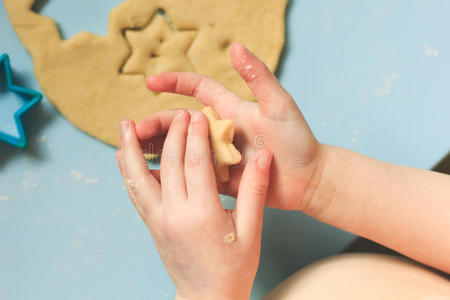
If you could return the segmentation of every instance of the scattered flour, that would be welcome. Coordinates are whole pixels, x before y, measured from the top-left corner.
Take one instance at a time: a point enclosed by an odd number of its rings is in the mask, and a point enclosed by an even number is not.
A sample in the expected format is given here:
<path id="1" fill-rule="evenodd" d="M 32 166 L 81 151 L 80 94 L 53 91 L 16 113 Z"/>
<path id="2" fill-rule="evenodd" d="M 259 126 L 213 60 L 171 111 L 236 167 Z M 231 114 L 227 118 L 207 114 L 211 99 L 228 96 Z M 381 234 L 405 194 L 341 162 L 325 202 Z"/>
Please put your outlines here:
<path id="1" fill-rule="evenodd" d="M 9 201 L 11 197 L 8 195 L 0 195 L 0 201 L 5 201 L 3 202 Z"/>
<path id="2" fill-rule="evenodd" d="M 136 184 L 134 180 L 132 179 L 127 179 L 127 183 L 129 187 L 133 190 L 134 189 L 136 189 Z"/>
<path id="3" fill-rule="evenodd" d="M 398 80 L 399 76 L 398 74 L 394 72 L 393 74 L 389 76 L 384 73 L 382 74 L 383 78 L 383 83 L 382 87 L 374 94 L 378 97 L 382 97 L 389 96 L 392 94 L 392 90 L 394 83 Z"/>
<path id="4" fill-rule="evenodd" d="M 72 177 L 76 180 L 81 182 L 82 181 L 87 184 L 94 185 L 94 184 L 98 184 L 99 180 L 95 178 L 93 178 L 85 177 L 83 173 L 77 170 L 73 169 L 70 173 Z"/>
<path id="5" fill-rule="evenodd" d="M 119 208 L 114 209 L 110 214 L 110 217 L 114 217 L 118 216 L 119 212 L 120 212 Z"/>
<path id="6" fill-rule="evenodd" d="M 35 188 L 39 187 L 39 183 L 37 182 L 23 181 L 21 184 L 23 188 L 27 189 L 31 187 Z"/>
<path id="7" fill-rule="evenodd" d="M 435 50 L 433 50 L 431 46 L 429 44 L 425 43 L 423 46 L 424 50 L 424 54 L 428 56 L 432 56 L 436 57 L 439 56 L 439 51 Z"/>
<path id="8" fill-rule="evenodd" d="M 74 178 L 78 181 L 81 181 L 83 179 L 83 175 L 80 171 L 76 170 L 71 170 L 71 174 L 73 178 Z"/>
<path id="9" fill-rule="evenodd" d="M 31 183 L 27 181 L 23 181 L 25 182 L 21 182 L 23 183 L 21 184 L 23 188 L 29 188 L 31 185 Z"/>
<path id="10" fill-rule="evenodd" d="M 98 184 L 98 179 L 94 178 L 86 178 L 88 177 L 84 178 L 84 182 L 88 184 Z"/>

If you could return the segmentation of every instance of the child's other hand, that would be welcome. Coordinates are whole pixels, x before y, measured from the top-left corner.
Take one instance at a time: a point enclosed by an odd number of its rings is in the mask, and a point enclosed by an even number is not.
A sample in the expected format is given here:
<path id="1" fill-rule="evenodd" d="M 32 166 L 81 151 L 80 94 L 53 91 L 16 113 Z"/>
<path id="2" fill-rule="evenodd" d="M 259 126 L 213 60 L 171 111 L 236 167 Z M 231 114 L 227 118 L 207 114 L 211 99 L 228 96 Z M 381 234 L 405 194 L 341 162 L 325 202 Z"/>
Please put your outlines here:
<path id="1" fill-rule="evenodd" d="M 143 157 L 141 146 L 135 132 L 135 124 L 131 121 L 122 121 L 121 126 L 121 148 L 116 154 L 129 195 L 137 210 L 147 225 L 162 259 L 177 288 L 177 299 L 248 299 L 259 262 L 260 244 L 264 204 L 268 185 L 272 154 L 265 150 L 260 150 L 247 162 L 238 190 L 236 209 L 232 211 L 223 209 L 218 194 L 213 167 L 211 162 L 208 135 L 208 125 L 205 117 L 199 112 L 193 112 L 191 116 L 187 111 L 178 111 L 173 118 L 164 143 L 161 160 L 161 171 L 150 171 Z"/>
<path id="2" fill-rule="evenodd" d="M 268 192 L 268 200 L 266 205 L 287 210 L 302 210 L 312 213 L 314 209 L 305 198 L 309 186 L 317 170 L 321 169 L 323 157 L 320 145 L 316 140 L 297 106 L 289 94 L 285 91 L 276 78 L 264 64 L 240 43 L 233 43 L 231 50 L 231 59 L 234 67 L 254 94 L 258 103 L 248 102 L 240 98 L 214 80 L 193 73 L 165 73 L 148 78 L 147 83 L 148 88 L 157 92 L 170 92 L 194 97 L 202 103 L 213 107 L 222 119 L 231 119 L 235 125 L 236 133 L 234 142 L 238 150 L 242 152 L 244 158 L 241 164 L 230 168 L 231 179 L 229 183 L 219 185 L 219 192 L 236 197 L 246 161 L 245 157 L 264 147 L 274 154 L 274 165 L 271 171 L 271 180 Z M 144 145 L 152 144 L 153 153 L 159 153 L 165 135 L 175 115 L 175 111 L 165 111 L 145 117 L 137 126 L 137 136 Z"/>

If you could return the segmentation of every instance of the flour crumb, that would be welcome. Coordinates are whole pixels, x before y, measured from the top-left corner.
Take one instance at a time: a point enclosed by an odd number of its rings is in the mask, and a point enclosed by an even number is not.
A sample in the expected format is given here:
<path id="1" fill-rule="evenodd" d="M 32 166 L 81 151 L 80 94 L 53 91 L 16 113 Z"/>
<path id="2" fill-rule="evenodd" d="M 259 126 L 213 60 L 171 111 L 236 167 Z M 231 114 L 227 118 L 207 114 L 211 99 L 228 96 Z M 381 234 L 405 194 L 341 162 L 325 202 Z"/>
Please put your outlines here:
<path id="1" fill-rule="evenodd" d="M 351 141 L 353 143 L 351 144 L 356 144 L 358 141 L 359 140 L 355 137 L 353 137 Z"/>
<path id="2" fill-rule="evenodd" d="M 32 186 L 32 183 L 27 181 L 23 181 L 21 184 L 22 188 L 28 189 L 28 188 Z"/>
<path id="3" fill-rule="evenodd" d="M 95 178 L 84 178 L 84 182 L 88 184 L 98 184 L 99 180 Z"/>
<path id="4" fill-rule="evenodd" d="M 357 44 L 360 44 L 361 43 L 361 39 L 359 38 L 357 38 L 353 41 Z"/>
<path id="5" fill-rule="evenodd" d="M 235 235 L 234 233 L 230 233 L 226 235 L 225 235 L 224 239 L 224 243 L 226 244 L 230 244 L 234 242 L 235 240 Z"/>
<path id="6" fill-rule="evenodd" d="M 5 202 L 6 202 L 10 200 L 10 196 L 8 195 L 0 195 L 0 201 Z"/>
<path id="7" fill-rule="evenodd" d="M 42 136 L 36 139 L 38 140 L 38 141 L 43 143 L 47 141 L 47 137 L 43 135 L 44 136 Z"/>
<path id="8" fill-rule="evenodd" d="M 432 56 L 435 57 L 439 56 L 439 51 L 435 50 L 427 43 L 426 42 L 423 46 L 424 50 L 424 54 L 428 56 Z"/>
<path id="9" fill-rule="evenodd" d="M 85 177 L 83 173 L 77 170 L 73 169 L 70 173 L 73 178 L 78 181 L 83 182 L 90 185 L 94 185 L 98 184 L 99 180 L 95 178 L 93 178 Z"/>
<path id="10" fill-rule="evenodd" d="M 382 74 L 383 78 L 383 83 L 382 87 L 374 94 L 378 97 L 382 97 L 389 96 L 392 94 L 392 90 L 394 83 L 398 80 L 399 76 L 397 73 L 393 73 L 393 74 L 389 76 L 384 73 Z"/>
<path id="11" fill-rule="evenodd" d="M 392 94 L 392 91 L 388 89 L 383 89 L 385 90 L 382 90 L 376 93 L 377 98 L 378 97 L 382 97 L 389 96 Z"/>
<path id="12" fill-rule="evenodd" d="M 71 170 L 71 175 L 75 180 L 80 181 L 83 179 L 83 175 L 80 171 L 76 170 L 72 169 L 74 170 Z"/>
<path id="13" fill-rule="evenodd" d="M 132 179 L 127 179 L 127 183 L 130 188 L 132 189 L 136 189 L 136 185 L 134 180 Z"/>
<path id="14" fill-rule="evenodd" d="M 353 132 L 354 135 L 358 135 L 359 134 L 359 130 L 358 129 L 354 129 Z"/>
<path id="15" fill-rule="evenodd" d="M 119 208 L 117 208 L 110 213 L 110 217 L 114 217 L 118 216 L 119 212 L 120 212 Z"/>

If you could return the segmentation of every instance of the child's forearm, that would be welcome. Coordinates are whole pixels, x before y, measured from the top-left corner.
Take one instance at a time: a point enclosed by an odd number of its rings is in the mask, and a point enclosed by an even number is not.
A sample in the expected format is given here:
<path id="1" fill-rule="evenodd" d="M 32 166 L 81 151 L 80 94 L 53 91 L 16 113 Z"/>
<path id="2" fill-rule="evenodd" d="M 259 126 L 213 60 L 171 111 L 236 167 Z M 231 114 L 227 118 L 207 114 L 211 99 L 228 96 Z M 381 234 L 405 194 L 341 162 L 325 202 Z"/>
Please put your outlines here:
<path id="1" fill-rule="evenodd" d="M 323 146 L 322 155 L 324 162 L 315 175 L 305 196 L 305 200 L 308 204 L 305 212 L 326 223 L 375 241 L 417 260 L 446 272 L 450 272 L 450 176 L 434 172 L 399 166 L 378 161 L 354 152 L 340 148 L 329 146 Z"/>

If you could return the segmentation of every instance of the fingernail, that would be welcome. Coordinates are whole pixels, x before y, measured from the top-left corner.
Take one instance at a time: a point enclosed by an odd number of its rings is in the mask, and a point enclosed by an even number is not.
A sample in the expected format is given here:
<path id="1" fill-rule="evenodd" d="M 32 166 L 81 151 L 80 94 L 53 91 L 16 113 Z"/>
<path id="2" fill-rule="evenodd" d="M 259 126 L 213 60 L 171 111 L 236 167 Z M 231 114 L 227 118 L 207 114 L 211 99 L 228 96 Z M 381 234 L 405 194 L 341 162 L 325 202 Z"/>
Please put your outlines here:
<path id="1" fill-rule="evenodd" d="M 129 127 L 128 120 L 124 120 L 120 122 L 120 131 L 122 136 L 124 136 L 128 133 Z"/>
<path id="2" fill-rule="evenodd" d="M 192 124 L 199 121 L 201 117 L 201 113 L 199 112 L 193 112 L 191 116 L 191 124 Z"/>
<path id="3" fill-rule="evenodd" d="M 250 52 L 246 46 L 242 43 L 240 43 L 245 52 L 249 53 Z"/>
<path id="4" fill-rule="evenodd" d="M 178 110 L 176 114 L 175 115 L 174 120 L 178 120 L 183 118 L 181 117 L 183 117 L 185 112 L 182 110 Z"/>

